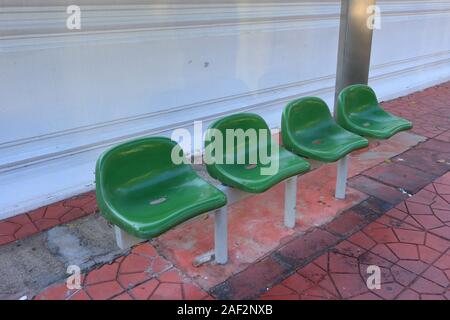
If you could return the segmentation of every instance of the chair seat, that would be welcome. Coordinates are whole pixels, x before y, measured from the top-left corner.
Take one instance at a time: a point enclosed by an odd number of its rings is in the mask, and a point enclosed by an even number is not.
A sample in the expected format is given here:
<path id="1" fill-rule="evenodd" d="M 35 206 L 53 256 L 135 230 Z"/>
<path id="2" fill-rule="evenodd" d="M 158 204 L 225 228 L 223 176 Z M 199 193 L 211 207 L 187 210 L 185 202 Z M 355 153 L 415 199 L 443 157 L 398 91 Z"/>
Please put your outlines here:
<path id="1" fill-rule="evenodd" d="M 367 139 L 363 138 L 344 129 L 332 123 L 331 122 L 328 126 L 321 128 L 313 133 L 304 135 L 300 134 L 293 139 L 291 144 L 289 150 L 297 154 L 313 159 L 325 162 L 334 162 L 342 158 L 353 151 L 369 146 Z"/>
<path id="2" fill-rule="evenodd" d="M 141 238 L 150 239 L 159 235 L 181 223 L 200 214 L 222 207 L 226 204 L 226 196 L 220 191 L 193 173 L 185 177 L 179 177 L 162 189 L 157 186 L 142 189 L 116 196 L 112 203 L 111 213 L 115 216 L 116 224 L 129 233 Z"/>
<path id="3" fill-rule="evenodd" d="M 177 144 L 168 138 L 156 137 L 135 140 L 118 146 L 104 153 L 97 162 L 96 175 L 96 194 L 101 214 L 109 221 L 134 236 L 143 239 L 150 239 L 159 235 L 181 223 L 200 214 L 222 207 L 227 203 L 225 194 L 198 176 L 191 166 L 186 164 L 175 165 L 171 160 L 171 150 Z"/>
<path id="4" fill-rule="evenodd" d="M 289 103 L 284 110 L 282 116 L 282 135 L 284 146 L 293 153 L 313 159 L 325 162 L 334 162 L 342 158 L 353 151 L 368 146 L 368 140 L 348 131 L 337 125 L 332 117 L 326 102 L 319 98 L 315 97 L 303 97 Z"/>
<path id="5" fill-rule="evenodd" d="M 379 139 L 387 139 L 399 132 L 411 129 L 413 126 L 411 122 L 405 119 L 393 115 L 383 109 L 380 105 L 374 91 L 368 85 L 356 84 L 346 88 L 339 94 L 337 110 L 337 121 L 339 125 L 350 131 L 363 136 Z"/>
<path id="6" fill-rule="evenodd" d="M 399 132 L 411 129 L 413 124 L 409 121 L 382 111 L 372 112 L 368 114 L 350 114 L 349 117 L 350 122 L 348 124 L 351 128 L 353 132 L 369 137 L 380 139 L 387 139 Z"/>
<path id="7" fill-rule="evenodd" d="M 249 165 L 235 164 L 225 164 L 217 165 L 213 168 L 208 168 L 209 174 L 226 185 L 251 193 L 262 193 L 278 183 L 288 178 L 305 172 L 310 169 L 310 164 L 306 161 L 281 147 L 279 147 L 279 168 L 277 173 L 273 175 L 261 175 L 261 168 L 270 166 L 258 164 L 253 166 Z"/>

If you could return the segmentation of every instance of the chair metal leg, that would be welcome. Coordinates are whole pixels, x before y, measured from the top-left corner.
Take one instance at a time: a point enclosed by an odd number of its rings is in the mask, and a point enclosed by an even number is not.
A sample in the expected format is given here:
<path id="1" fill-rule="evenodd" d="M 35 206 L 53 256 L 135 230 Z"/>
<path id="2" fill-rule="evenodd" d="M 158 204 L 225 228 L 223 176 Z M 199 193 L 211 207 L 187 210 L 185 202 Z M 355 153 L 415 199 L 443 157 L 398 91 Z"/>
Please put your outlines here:
<path id="1" fill-rule="evenodd" d="M 295 176 L 290 178 L 285 181 L 285 209 L 284 222 L 286 227 L 291 228 L 295 228 L 296 218 L 296 205 L 297 183 L 297 176 Z"/>
<path id="2" fill-rule="evenodd" d="M 225 206 L 217 210 L 216 210 L 214 218 L 215 226 L 215 260 L 217 264 L 225 264 L 228 259 L 228 239 L 227 216 L 227 206 Z"/>
<path id="3" fill-rule="evenodd" d="M 337 170 L 336 185 L 335 198 L 343 200 L 344 198 L 345 200 L 346 192 L 347 179 L 348 171 L 348 155 L 339 160 L 337 164 Z"/>
<path id="4" fill-rule="evenodd" d="M 129 234 L 121 229 L 117 226 L 114 226 L 115 235 L 117 246 L 121 249 L 126 249 L 144 241 L 146 240 L 138 238 L 137 238 Z"/>
<path id="5" fill-rule="evenodd" d="M 218 264 L 225 264 L 228 260 L 228 243 L 227 208 L 232 204 L 252 195 L 252 194 L 222 185 L 217 187 L 227 195 L 227 205 L 214 211 L 215 234 L 214 237 L 215 238 L 214 249 L 198 256 L 193 260 L 193 266 L 198 267 L 214 260 Z"/>

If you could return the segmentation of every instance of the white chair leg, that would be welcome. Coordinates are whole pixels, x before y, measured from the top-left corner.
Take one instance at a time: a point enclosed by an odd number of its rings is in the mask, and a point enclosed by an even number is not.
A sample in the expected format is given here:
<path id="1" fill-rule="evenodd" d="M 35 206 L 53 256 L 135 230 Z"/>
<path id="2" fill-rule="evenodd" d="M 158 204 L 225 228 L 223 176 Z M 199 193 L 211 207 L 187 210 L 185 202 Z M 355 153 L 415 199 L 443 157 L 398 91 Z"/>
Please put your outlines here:
<path id="1" fill-rule="evenodd" d="M 228 259 L 228 239 L 227 216 L 227 206 L 225 206 L 217 210 L 216 210 L 214 218 L 215 226 L 215 260 L 217 264 L 225 264 Z"/>
<path id="2" fill-rule="evenodd" d="M 284 222 L 286 227 L 291 228 L 295 228 L 296 218 L 296 204 L 297 182 L 297 176 L 295 176 L 290 178 L 285 181 L 285 205 L 284 203 L 285 209 Z"/>
<path id="3" fill-rule="evenodd" d="M 117 226 L 114 226 L 115 235 L 117 246 L 121 249 L 126 249 L 131 247 L 141 242 L 145 241 L 145 240 L 138 238 L 135 237 L 129 234 L 121 229 Z"/>
<path id="4" fill-rule="evenodd" d="M 345 156 L 338 161 L 337 166 L 336 188 L 335 194 L 335 198 L 343 200 L 344 198 L 345 200 L 346 192 L 347 179 L 348 171 L 348 156 Z"/>

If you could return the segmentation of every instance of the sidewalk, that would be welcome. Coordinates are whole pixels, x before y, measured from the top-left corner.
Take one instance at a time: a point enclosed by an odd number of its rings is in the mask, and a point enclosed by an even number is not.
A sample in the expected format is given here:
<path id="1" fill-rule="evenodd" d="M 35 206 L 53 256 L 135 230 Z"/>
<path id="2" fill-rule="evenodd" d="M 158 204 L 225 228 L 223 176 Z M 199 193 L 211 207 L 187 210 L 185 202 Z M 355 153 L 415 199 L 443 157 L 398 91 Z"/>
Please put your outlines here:
<path id="1" fill-rule="evenodd" d="M 230 262 L 224 266 L 209 264 L 196 268 L 191 264 L 195 256 L 211 249 L 213 244 L 213 219 L 206 215 L 183 224 L 152 241 L 135 246 L 131 251 L 120 253 L 120 258 L 111 257 L 109 263 L 104 262 L 91 265 L 83 271 L 82 290 L 66 290 L 65 275 L 36 295 L 36 299 L 301 299 L 395 299 L 449 298 L 450 260 L 450 168 L 450 82 L 382 104 L 387 110 L 413 121 L 414 125 L 412 132 L 402 133 L 387 141 L 372 141 L 369 147 L 352 155 L 350 162 L 350 177 L 347 200 L 343 201 L 333 199 L 336 165 L 313 164 L 315 170 L 299 178 L 297 227 L 291 231 L 283 227 L 283 183 L 261 195 L 254 196 L 232 206 L 230 211 L 229 232 Z M 95 209 L 94 194 L 88 194 L 0 223 L 1 248 L 15 245 L 27 237 L 36 237 L 46 229 L 92 214 Z M 366 285 L 368 265 L 376 265 L 382 268 L 382 284 L 380 290 L 369 290 Z M 40 228 L 36 224 L 37 220 L 45 221 L 56 220 Z M 25 225 L 31 231 L 22 231 Z"/>
<path id="2" fill-rule="evenodd" d="M 262 299 L 429 299 L 437 300 L 450 299 L 450 172 L 430 184 L 412 197 L 402 202 L 376 220 L 331 248 L 324 254 L 296 270 L 296 272 L 261 296 Z M 323 228 L 335 236 L 341 237 L 350 233 L 360 221 L 358 212 L 349 213 L 340 217 Z M 371 264 L 381 267 L 381 289 L 369 290 L 365 282 L 369 276 L 367 269 Z M 301 247 L 296 247 L 294 252 L 299 252 Z"/>

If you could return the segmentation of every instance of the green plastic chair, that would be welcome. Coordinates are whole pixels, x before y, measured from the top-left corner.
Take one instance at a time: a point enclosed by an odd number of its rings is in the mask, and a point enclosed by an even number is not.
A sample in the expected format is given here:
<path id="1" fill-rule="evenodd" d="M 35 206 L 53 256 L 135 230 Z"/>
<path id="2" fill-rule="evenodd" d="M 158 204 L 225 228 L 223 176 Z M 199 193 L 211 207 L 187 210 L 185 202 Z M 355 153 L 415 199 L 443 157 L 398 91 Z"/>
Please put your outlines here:
<path id="1" fill-rule="evenodd" d="M 332 116 L 327 105 L 322 99 L 314 97 L 305 97 L 288 103 L 282 114 L 282 132 L 283 145 L 290 151 L 296 154 L 309 158 L 325 162 L 334 162 L 342 158 L 353 151 L 368 146 L 368 140 L 348 131 L 337 125 Z"/>
<path id="2" fill-rule="evenodd" d="M 258 157 L 256 163 L 251 163 L 249 155 L 251 151 L 259 153 L 259 148 L 268 148 L 265 150 L 271 150 L 271 143 L 275 143 L 270 138 L 263 142 L 257 136 L 257 145 L 250 145 L 249 141 L 247 138 L 244 145 L 238 145 L 238 141 L 236 138 L 233 143 L 234 147 L 233 154 L 224 152 L 224 159 L 213 159 L 220 163 L 207 164 L 207 170 L 210 175 L 224 184 L 240 190 L 251 193 L 261 193 L 269 189 L 276 184 L 290 177 L 300 174 L 309 170 L 311 165 L 307 162 L 279 146 L 279 169 L 277 173 L 272 175 L 261 175 L 261 168 L 268 167 L 268 164 L 262 164 L 260 157 Z M 245 132 L 249 129 L 270 131 L 264 119 L 255 114 L 247 113 L 239 113 L 218 120 L 211 124 L 209 128 L 219 130 L 223 136 L 223 145 L 226 146 L 226 130 L 230 129 L 232 130 L 241 129 Z M 238 165 L 237 160 L 240 153 L 245 153 L 245 162 Z M 233 158 L 233 164 L 226 164 L 226 158 Z M 205 144 L 205 148 L 208 148 L 208 138 Z"/>
<path id="3" fill-rule="evenodd" d="M 375 92 L 369 86 L 360 84 L 356 84 L 346 88 L 339 94 L 337 110 L 337 121 L 341 126 L 350 131 L 363 136 L 379 139 L 387 139 L 401 131 L 412 129 L 412 123 L 405 119 L 392 115 L 381 108 L 378 102 Z"/>
<path id="4" fill-rule="evenodd" d="M 96 198 L 102 216 L 112 223 L 133 236 L 143 239 L 149 239 L 157 236 L 187 220 L 201 214 L 224 206 L 227 201 L 225 194 L 198 176 L 191 165 L 185 164 L 175 165 L 171 158 L 172 149 L 177 145 L 175 141 L 162 137 L 150 137 L 127 142 L 112 148 L 101 155 L 96 163 Z"/>
<path id="5" fill-rule="evenodd" d="M 337 173 L 335 197 L 338 199 L 345 199 L 347 179 L 348 163 L 348 159 L 347 155 L 351 152 L 368 146 L 368 140 L 348 131 L 337 125 L 332 116 L 327 105 L 322 99 L 314 97 L 304 97 L 289 103 L 284 110 L 282 114 L 282 137 L 284 146 L 293 153 L 324 162 L 334 162 L 339 160 Z"/>
<path id="6" fill-rule="evenodd" d="M 205 143 L 205 151 L 212 141 L 212 130 L 220 132 L 222 136 L 222 141 L 225 151 L 222 155 L 212 154 L 212 163 L 207 163 L 207 171 L 214 178 L 220 181 L 226 186 L 225 190 L 230 204 L 251 194 L 262 193 L 285 179 L 285 195 L 284 222 L 287 227 L 292 229 L 295 225 L 296 216 L 297 175 L 310 170 L 310 163 L 291 153 L 277 144 L 273 145 L 269 129 L 265 121 L 259 115 L 248 113 L 240 113 L 220 119 L 211 124 L 207 132 Z M 250 138 L 242 141 L 226 139 L 227 130 L 246 132 L 251 132 L 253 128 L 257 134 L 256 143 L 251 143 Z M 263 169 L 268 169 L 273 163 L 269 163 L 259 155 L 261 150 L 278 163 L 277 170 L 269 174 L 263 173 Z M 227 140 L 234 150 L 226 149 Z M 277 154 L 271 155 L 272 146 L 274 151 L 278 150 Z M 260 130 L 264 133 L 265 139 L 261 139 Z M 258 155 L 255 160 L 254 154 Z"/>

